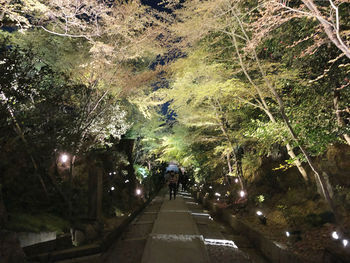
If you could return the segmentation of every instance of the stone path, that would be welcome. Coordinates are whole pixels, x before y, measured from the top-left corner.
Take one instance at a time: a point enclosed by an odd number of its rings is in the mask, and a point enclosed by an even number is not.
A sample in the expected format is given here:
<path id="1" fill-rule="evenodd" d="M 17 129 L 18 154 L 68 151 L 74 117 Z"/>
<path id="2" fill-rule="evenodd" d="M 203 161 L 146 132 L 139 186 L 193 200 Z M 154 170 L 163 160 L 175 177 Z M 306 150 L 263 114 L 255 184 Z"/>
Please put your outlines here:
<path id="1" fill-rule="evenodd" d="M 165 196 L 163 204 L 159 212 L 151 233 L 148 238 L 141 262 L 144 263 L 177 263 L 190 263 L 194 262 L 203 263 L 209 263 L 209 258 L 202 237 L 199 233 L 198 229 L 187 206 L 186 205 L 185 200 L 182 196 L 178 196 L 176 200 L 168 200 Z"/>
<path id="2" fill-rule="evenodd" d="M 137 218 L 131 223 L 123 234 L 107 252 L 102 255 L 97 255 L 85 258 L 75 259 L 64 262 L 68 263 L 78 262 L 91 263 L 184 263 L 268 263 L 262 257 L 251 245 L 245 237 L 237 233 L 233 233 L 231 228 L 213 219 L 207 211 L 186 192 L 180 192 L 175 200 L 168 200 L 167 188 L 163 188 L 160 192 Z"/>

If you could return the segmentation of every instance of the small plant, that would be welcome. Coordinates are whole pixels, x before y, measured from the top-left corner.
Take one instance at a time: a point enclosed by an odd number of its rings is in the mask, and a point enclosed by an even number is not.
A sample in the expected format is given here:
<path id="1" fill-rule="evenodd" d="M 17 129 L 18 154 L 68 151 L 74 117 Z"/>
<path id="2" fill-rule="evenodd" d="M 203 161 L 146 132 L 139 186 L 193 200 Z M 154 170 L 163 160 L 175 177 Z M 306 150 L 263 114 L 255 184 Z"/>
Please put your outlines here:
<path id="1" fill-rule="evenodd" d="M 266 200 L 265 199 L 264 195 L 258 195 L 256 198 L 257 202 L 261 204 L 262 203 Z"/>

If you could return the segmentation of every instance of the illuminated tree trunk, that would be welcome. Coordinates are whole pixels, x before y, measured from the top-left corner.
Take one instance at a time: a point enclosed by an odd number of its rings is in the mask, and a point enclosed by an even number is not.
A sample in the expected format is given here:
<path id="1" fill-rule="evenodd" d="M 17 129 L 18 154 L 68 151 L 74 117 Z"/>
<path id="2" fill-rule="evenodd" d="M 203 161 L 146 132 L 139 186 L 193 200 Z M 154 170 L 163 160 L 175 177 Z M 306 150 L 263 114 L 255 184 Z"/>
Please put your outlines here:
<path id="1" fill-rule="evenodd" d="M 271 122 L 276 123 L 276 119 L 275 118 L 269 109 L 269 108 L 265 100 L 262 92 L 260 89 L 254 82 L 247 71 L 241 56 L 237 42 L 235 32 L 232 31 L 231 38 L 232 36 L 233 45 L 234 43 L 236 53 L 239 60 L 240 65 L 245 75 L 249 81 L 255 89 L 256 90 L 260 100 L 258 100 L 259 104 L 260 105 L 255 105 L 258 106 L 263 110 L 269 118 Z M 307 174 L 305 170 L 297 156 L 295 154 L 292 147 L 291 146 L 287 139 L 284 138 L 285 143 L 286 141 L 286 146 L 288 155 L 292 158 L 294 164 L 297 168 L 302 176 L 305 182 L 308 183 L 309 179 Z"/>
<path id="2" fill-rule="evenodd" d="M 237 162 L 238 163 L 236 155 L 230 138 L 228 134 L 227 130 L 225 126 L 225 122 L 222 116 L 218 116 L 220 112 L 222 115 L 223 111 L 219 102 L 217 99 L 216 102 L 212 102 L 212 105 L 216 113 L 216 117 L 219 123 L 220 127 L 221 130 L 228 143 L 234 157 L 236 165 L 236 169 L 239 170 Z M 236 173 L 242 190 L 245 190 L 244 178 L 243 178 L 241 173 L 238 172 Z M 218 111 L 217 107 L 219 108 L 219 113 Z M 231 170 L 232 172 L 232 168 L 231 166 Z"/>
<path id="3" fill-rule="evenodd" d="M 323 16 L 315 4 L 313 0 L 304 0 L 302 1 L 307 7 L 315 16 L 318 20 L 319 21 L 328 37 L 339 50 L 341 50 L 350 60 L 350 47 L 349 47 L 345 44 L 341 38 L 339 30 L 339 20 L 338 7 L 334 5 L 333 1 L 329 0 L 329 4 L 330 3 L 332 8 L 335 13 L 335 23 L 330 23 L 327 18 L 326 20 Z"/>
<path id="4" fill-rule="evenodd" d="M 280 113 L 285 124 L 292 138 L 297 144 L 306 159 L 307 162 L 314 173 L 316 182 L 319 183 L 322 193 L 325 199 L 336 218 L 336 220 L 342 228 L 342 217 L 338 212 L 335 206 L 328 187 L 326 180 L 323 176 L 318 170 L 315 166 L 308 153 L 304 147 L 300 142 L 298 137 L 293 128 L 288 117 L 285 112 L 284 103 L 280 96 L 272 85 L 267 78 L 265 72 L 261 66 L 260 61 L 256 53 L 255 49 L 253 49 L 253 53 L 254 59 L 258 66 L 260 72 L 267 86 L 270 90 L 272 94 L 275 98 L 278 104 Z M 247 44 L 250 44 L 250 39 L 246 32 L 242 22 L 233 9 L 233 13 L 245 37 Z M 236 42 L 236 49 L 238 48 Z"/>

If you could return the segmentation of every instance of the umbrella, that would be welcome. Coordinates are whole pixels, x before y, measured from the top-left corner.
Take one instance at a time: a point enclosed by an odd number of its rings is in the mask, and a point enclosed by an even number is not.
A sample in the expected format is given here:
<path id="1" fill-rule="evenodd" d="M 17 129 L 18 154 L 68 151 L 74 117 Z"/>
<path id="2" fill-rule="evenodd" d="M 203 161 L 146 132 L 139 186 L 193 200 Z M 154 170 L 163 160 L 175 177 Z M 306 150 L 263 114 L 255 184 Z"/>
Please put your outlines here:
<path id="1" fill-rule="evenodd" d="M 179 169 L 177 165 L 171 164 L 166 168 L 166 172 L 175 171 L 173 172 L 178 173 L 179 171 Z"/>

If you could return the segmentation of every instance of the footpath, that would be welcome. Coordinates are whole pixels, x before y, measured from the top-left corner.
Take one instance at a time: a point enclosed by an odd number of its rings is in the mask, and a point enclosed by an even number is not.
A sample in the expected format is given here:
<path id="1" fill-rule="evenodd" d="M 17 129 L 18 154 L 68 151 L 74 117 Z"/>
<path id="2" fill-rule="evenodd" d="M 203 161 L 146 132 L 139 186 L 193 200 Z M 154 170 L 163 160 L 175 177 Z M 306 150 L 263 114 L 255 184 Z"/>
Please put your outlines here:
<path id="1" fill-rule="evenodd" d="M 177 196 L 175 200 L 168 200 L 166 195 L 153 227 L 151 234 L 148 236 L 142 259 L 142 263 L 176 263 L 191 263 L 195 262 L 202 263 L 209 263 L 209 258 L 202 237 L 199 233 L 197 226 L 187 206 L 184 198 L 180 195 Z"/>

